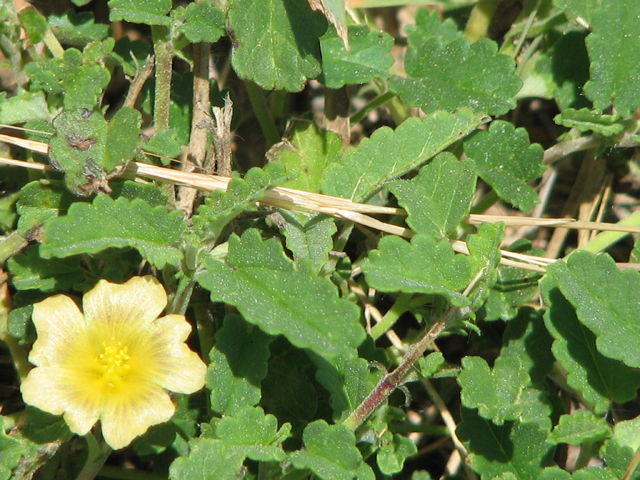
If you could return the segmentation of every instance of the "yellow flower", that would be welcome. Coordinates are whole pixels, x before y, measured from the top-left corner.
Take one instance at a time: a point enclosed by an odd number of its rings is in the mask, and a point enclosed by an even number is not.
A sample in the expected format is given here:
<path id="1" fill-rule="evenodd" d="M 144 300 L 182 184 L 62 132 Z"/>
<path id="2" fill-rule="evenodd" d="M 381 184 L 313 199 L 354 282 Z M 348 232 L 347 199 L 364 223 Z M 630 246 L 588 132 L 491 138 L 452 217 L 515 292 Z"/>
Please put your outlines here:
<path id="1" fill-rule="evenodd" d="M 35 366 L 20 387 L 26 403 L 53 414 L 62 415 L 73 432 L 84 436 L 100 419 L 104 440 L 114 449 L 123 448 L 153 425 L 169 420 L 176 410 L 167 391 L 191 394 L 204 386 L 206 367 L 200 358 L 184 343 L 192 330 L 183 315 L 173 314 L 158 318 L 168 302 L 165 290 L 154 277 L 135 277 L 120 285 L 101 280 L 83 298 L 84 315 L 70 297 L 63 295 L 52 296 L 34 306 L 33 320 L 39 335 L 28 358 Z"/>

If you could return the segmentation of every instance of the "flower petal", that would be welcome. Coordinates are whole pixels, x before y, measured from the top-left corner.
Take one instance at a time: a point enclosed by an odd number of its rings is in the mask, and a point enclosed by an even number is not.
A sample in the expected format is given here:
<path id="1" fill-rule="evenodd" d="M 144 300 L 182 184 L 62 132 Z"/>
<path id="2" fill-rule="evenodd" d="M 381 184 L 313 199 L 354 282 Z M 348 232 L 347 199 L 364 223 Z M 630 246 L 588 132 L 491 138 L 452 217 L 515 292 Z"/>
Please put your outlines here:
<path id="1" fill-rule="evenodd" d="M 78 345 L 86 344 L 87 337 L 85 320 L 77 305 L 70 297 L 63 295 L 54 295 L 35 305 L 32 317 L 37 331 L 38 337 L 29 356 L 30 362 L 37 366 L 45 366 L 65 364 L 78 355 Z"/>
<path id="2" fill-rule="evenodd" d="M 117 395 L 110 398 L 103 411 L 101 418 L 102 430 L 105 441 L 114 449 L 120 449 L 130 444 L 134 438 L 146 432 L 150 426 L 168 421 L 174 414 L 175 408 L 167 392 L 149 382 L 148 382 L 144 384 L 139 384 L 126 395 Z"/>
<path id="3" fill-rule="evenodd" d="M 191 331 L 191 326 L 182 315 L 173 314 L 160 318 L 154 322 L 146 335 L 146 341 L 137 346 L 135 353 L 132 352 L 132 371 L 145 372 L 145 378 L 171 391 L 182 393 L 192 393 L 200 389 L 204 386 L 207 367 L 197 354 L 189 349 L 184 342 Z M 141 360 L 141 364 L 133 364 L 139 360 Z"/>
<path id="4" fill-rule="evenodd" d="M 134 277 L 123 284 L 114 284 L 104 280 L 100 280 L 93 289 L 86 293 L 83 298 L 83 308 L 86 320 L 96 332 L 96 337 L 107 339 L 111 337 L 126 341 L 130 338 L 137 336 L 141 330 L 147 329 L 149 324 L 158 317 L 167 305 L 167 296 L 163 287 L 152 275 L 142 277 Z"/>
<path id="5" fill-rule="evenodd" d="M 77 390 L 78 384 L 77 379 L 71 378 L 68 372 L 58 367 L 38 367 L 30 371 L 20 387 L 24 402 L 52 414 L 59 415 L 64 413 L 65 420 L 73 432 L 82 435 L 86 434 L 98 420 L 102 408 L 100 404 L 102 398 L 98 395 L 79 395 Z M 85 392 L 91 391 L 88 387 Z"/>

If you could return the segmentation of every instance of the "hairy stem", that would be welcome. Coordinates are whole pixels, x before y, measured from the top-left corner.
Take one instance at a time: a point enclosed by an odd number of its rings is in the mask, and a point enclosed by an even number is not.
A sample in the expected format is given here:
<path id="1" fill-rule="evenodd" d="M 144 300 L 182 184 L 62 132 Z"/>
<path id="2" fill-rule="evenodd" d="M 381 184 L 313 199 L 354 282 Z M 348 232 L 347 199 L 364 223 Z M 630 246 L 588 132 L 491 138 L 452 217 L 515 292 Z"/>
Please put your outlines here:
<path id="1" fill-rule="evenodd" d="M 169 117 L 172 71 L 172 59 L 173 57 L 169 29 L 163 26 L 153 25 L 151 28 L 156 59 L 154 111 L 154 124 L 156 131 L 169 129 Z"/>
<path id="2" fill-rule="evenodd" d="M 267 103 L 264 93 L 260 87 L 251 81 L 246 81 L 245 85 L 250 101 L 266 139 L 267 145 L 267 149 L 271 146 L 280 141 L 280 134 L 279 134 L 272 115 Z"/>
<path id="3" fill-rule="evenodd" d="M 383 377 L 370 393 L 352 413 L 345 420 L 343 424 L 353 430 L 357 429 L 389 396 L 395 389 L 401 385 L 411 370 L 416 361 L 420 358 L 432 343 L 442 332 L 449 324 L 453 320 L 458 318 L 459 309 L 455 307 L 451 307 L 448 311 L 423 334 L 421 338 L 408 349 L 397 368 Z"/>

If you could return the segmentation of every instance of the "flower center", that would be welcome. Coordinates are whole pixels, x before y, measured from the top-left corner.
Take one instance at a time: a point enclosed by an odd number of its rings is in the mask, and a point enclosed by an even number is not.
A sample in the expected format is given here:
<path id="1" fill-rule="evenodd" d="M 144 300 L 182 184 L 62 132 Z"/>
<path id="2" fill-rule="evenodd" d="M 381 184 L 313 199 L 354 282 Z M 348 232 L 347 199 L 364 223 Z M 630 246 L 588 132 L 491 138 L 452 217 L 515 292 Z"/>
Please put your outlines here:
<path id="1" fill-rule="evenodd" d="M 128 347 L 124 346 L 119 342 L 108 345 L 103 342 L 104 349 L 98 358 L 99 367 L 103 377 L 109 387 L 113 387 L 118 382 L 123 380 L 126 374 L 131 368 L 129 364 L 130 357 L 128 354 Z"/>

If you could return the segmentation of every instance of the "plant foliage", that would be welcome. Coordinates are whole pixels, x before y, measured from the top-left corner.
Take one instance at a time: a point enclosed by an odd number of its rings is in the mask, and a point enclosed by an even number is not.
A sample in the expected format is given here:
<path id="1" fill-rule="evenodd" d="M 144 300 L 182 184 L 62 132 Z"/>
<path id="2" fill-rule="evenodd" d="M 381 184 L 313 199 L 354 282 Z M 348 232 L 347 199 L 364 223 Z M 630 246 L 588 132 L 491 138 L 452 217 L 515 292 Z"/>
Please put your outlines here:
<path id="1" fill-rule="evenodd" d="M 631 205 L 637 204 L 640 89 L 640 3 L 630 0 L 440 1 L 437 8 L 413 8 L 414 0 L 244 0 L 172 2 L 168 0 L 53 1 L 16 11 L 13 2 L 0 2 L 0 123 L 6 127 L 0 154 L 0 336 L 4 361 L 0 447 L 0 479 L 119 478 L 302 480 L 453 479 L 475 480 L 638 479 L 640 326 L 640 246 L 622 238 L 640 225 Z M 154 275 L 168 292 L 167 314 L 185 315 L 194 328 L 189 344 L 207 364 L 206 388 L 189 396 L 176 394 L 173 420 L 153 427 L 120 452 L 109 453 L 97 428 L 83 439 L 73 436 L 63 418 L 24 405 L 18 389 L 30 371 L 28 357 L 38 333 L 31 319 L 34 304 L 61 292 L 78 300 L 102 278 L 121 284 L 134 275 Z M 581 223 L 578 236 L 565 236 L 555 220 L 530 218 L 605 215 L 609 190 L 621 189 L 606 218 L 627 230 L 587 236 L 591 223 Z"/>

